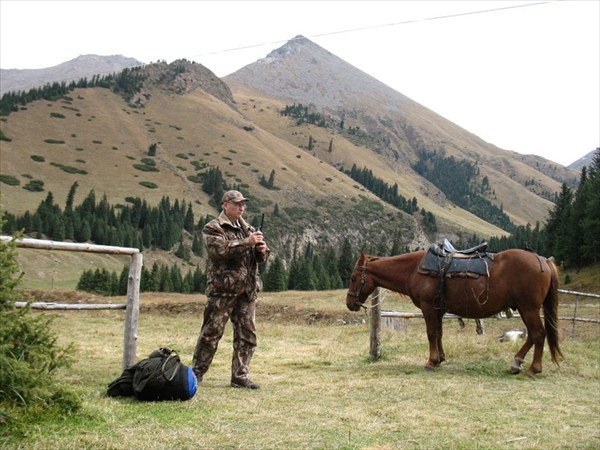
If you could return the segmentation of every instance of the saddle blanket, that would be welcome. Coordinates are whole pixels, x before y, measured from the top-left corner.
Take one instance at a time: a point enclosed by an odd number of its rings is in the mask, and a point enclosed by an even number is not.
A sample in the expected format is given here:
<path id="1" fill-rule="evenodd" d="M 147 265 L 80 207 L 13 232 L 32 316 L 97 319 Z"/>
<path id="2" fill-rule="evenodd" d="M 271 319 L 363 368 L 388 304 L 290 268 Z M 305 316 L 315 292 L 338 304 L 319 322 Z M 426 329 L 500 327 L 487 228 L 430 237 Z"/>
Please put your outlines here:
<path id="1" fill-rule="evenodd" d="M 419 269 L 420 273 L 437 276 L 442 272 L 446 278 L 457 277 L 466 277 L 477 278 L 482 275 L 489 276 L 493 262 L 493 254 L 485 253 L 481 253 L 468 257 L 461 256 L 459 257 L 452 257 L 451 255 L 443 256 L 437 255 L 430 250 L 426 253 L 421 262 Z"/>

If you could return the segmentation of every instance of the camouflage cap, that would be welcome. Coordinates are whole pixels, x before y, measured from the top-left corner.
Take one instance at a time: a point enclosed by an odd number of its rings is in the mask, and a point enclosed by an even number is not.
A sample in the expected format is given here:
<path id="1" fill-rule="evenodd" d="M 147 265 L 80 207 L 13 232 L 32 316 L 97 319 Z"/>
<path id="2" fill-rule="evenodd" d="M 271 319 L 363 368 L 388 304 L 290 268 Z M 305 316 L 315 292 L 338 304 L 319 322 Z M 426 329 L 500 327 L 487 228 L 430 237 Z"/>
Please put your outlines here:
<path id="1" fill-rule="evenodd" d="M 235 203 L 244 201 L 248 201 L 248 199 L 243 196 L 239 191 L 235 190 L 232 190 L 225 192 L 222 198 L 222 202 L 233 202 Z"/>

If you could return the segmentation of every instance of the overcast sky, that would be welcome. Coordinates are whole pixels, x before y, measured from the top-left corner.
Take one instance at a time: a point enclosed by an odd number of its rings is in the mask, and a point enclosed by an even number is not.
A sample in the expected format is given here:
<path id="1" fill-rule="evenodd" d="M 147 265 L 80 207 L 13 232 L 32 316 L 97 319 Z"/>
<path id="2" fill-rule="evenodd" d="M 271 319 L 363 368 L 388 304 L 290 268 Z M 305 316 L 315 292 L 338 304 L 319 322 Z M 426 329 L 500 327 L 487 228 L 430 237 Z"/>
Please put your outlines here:
<path id="1" fill-rule="evenodd" d="M 29 69 L 51 67 L 85 54 L 110 55 L 119 54 L 146 62 L 184 58 L 201 63 L 221 78 L 261 58 L 296 35 L 303 35 L 327 50 L 407 96 L 498 147 L 526 154 L 537 154 L 566 166 L 600 145 L 600 0 L 536 2 L 510 1 L 132 1 L 36 1 L 0 0 L 0 68 Z"/>

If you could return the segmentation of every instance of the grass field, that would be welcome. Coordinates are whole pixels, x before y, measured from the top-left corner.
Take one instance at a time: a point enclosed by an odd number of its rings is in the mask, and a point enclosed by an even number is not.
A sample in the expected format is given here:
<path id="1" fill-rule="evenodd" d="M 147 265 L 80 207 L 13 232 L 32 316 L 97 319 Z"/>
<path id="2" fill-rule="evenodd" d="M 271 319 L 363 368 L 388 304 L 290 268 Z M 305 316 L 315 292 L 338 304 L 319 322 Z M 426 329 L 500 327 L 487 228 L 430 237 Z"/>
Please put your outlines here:
<path id="1" fill-rule="evenodd" d="M 566 358 L 559 368 L 551 363 L 547 350 L 544 357 L 544 372 L 535 379 L 508 374 L 508 366 L 520 343 L 497 343 L 495 337 L 504 331 L 523 327 L 519 319 L 486 320 L 486 334 L 477 336 L 472 319 L 463 330 L 455 320 L 446 320 L 444 338 L 447 360 L 436 372 L 422 371 L 428 353 L 423 319 L 411 319 L 405 331 L 383 331 L 382 358 L 375 362 L 369 360 L 369 318 L 362 313 L 349 313 L 344 304 L 345 291 L 263 293 L 257 310 L 259 345 L 252 364 L 252 378 L 262 385 L 258 392 L 230 388 L 231 328 L 227 330 L 211 368 L 193 400 L 182 402 L 142 403 L 133 399 L 116 399 L 105 396 L 107 385 L 121 373 L 124 311 L 63 311 L 42 313 L 52 315 L 61 343 L 74 343 L 74 365 L 58 374 L 85 399 L 81 413 L 31 425 L 23 434 L 0 443 L 1 448 L 52 449 L 165 449 L 169 448 L 248 449 L 387 449 L 410 448 L 558 449 L 571 448 L 592 449 L 600 447 L 600 325 L 588 323 L 561 321 L 562 349 Z M 138 339 L 138 359 L 160 346 L 178 349 L 185 364 L 190 364 L 205 299 L 201 296 L 142 294 Z M 415 308 L 404 298 L 387 293 L 383 309 L 414 312 Z M 598 301 L 579 302 L 579 315 L 599 317 Z M 573 306 L 565 299 L 560 316 L 569 316 Z M 110 300 L 124 303 L 124 297 Z"/>

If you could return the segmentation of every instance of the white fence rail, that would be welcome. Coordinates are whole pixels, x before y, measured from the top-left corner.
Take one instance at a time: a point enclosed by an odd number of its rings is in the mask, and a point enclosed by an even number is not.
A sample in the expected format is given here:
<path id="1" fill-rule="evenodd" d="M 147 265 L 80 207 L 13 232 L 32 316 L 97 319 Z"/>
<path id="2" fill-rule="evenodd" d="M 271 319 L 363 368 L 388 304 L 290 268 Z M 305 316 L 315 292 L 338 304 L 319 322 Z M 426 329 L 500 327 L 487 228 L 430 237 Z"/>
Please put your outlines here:
<path id="1" fill-rule="evenodd" d="M 143 262 L 143 256 L 137 248 L 118 247 L 83 243 L 68 243 L 26 238 L 16 239 L 10 236 L 0 236 L 0 241 L 9 242 L 14 240 L 17 247 L 51 250 L 73 251 L 112 254 L 131 255 L 131 261 L 129 269 L 127 291 L 127 303 L 123 305 L 104 304 L 72 305 L 36 302 L 30 303 L 31 307 L 39 309 L 126 309 L 124 328 L 124 344 L 122 365 L 123 369 L 130 367 L 136 363 L 137 343 L 137 335 L 139 315 L 140 281 Z M 16 302 L 17 307 L 26 306 L 26 302 Z"/>

